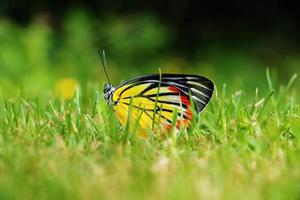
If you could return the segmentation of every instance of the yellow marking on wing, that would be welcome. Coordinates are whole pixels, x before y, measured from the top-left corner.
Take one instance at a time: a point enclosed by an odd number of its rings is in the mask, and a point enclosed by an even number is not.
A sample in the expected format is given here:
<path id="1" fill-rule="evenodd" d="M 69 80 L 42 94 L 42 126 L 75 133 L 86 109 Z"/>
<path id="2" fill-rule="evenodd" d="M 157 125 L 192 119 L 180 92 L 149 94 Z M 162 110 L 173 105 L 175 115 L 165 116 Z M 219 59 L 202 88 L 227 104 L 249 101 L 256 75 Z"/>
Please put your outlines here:
<path id="1" fill-rule="evenodd" d="M 156 94 L 158 93 L 158 88 L 154 88 L 144 93 L 144 95 L 152 95 L 152 100 L 144 97 L 139 97 L 140 93 L 146 89 L 151 83 L 136 85 L 128 89 L 132 85 L 128 84 L 116 89 L 115 93 L 113 95 L 113 101 L 119 101 L 114 107 L 117 117 L 123 126 L 125 126 L 129 123 L 129 131 L 133 131 L 134 127 L 137 132 L 137 134 L 143 137 L 147 137 L 149 132 L 152 128 L 154 107 L 155 107 Z M 181 105 L 176 105 L 158 102 L 156 103 L 159 108 L 171 110 L 171 112 L 160 110 L 160 114 L 156 114 L 154 119 L 155 123 L 155 130 L 159 129 L 163 130 L 165 127 L 170 126 L 170 121 L 172 121 L 174 116 L 174 112 L 179 113 L 179 115 L 176 120 L 181 119 L 180 113 L 186 110 L 179 106 Z M 158 96 L 158 100 L 163 101 L 180 103 L 180 99 L 179 95 L 174 94 L 176 95 Z M 171 92 L 166 87 L 162 87 L 159 89 L 159 93 L 164 93 Z M 129 109 L 130 105 L 131 99 L 130 97 L 134 97 L 132 101 L 133 107 Z M 128 113 L 130 109 L 130 123 L 128 120 Z M 133 126 L 137 125 L 137 127 Z"/>
<path id="2" fill-rule="evenodd" d="M 152 83 L 147 83 L 145 84 L 138 85 L 131 87 L 133 88 L 126 89 L 132 85 L 132 84 L 125 85 L 119 88 L 117 88 L 112 97 L 113 101 L 117 101 L 118 99 L 130 97 L 138 95 Z"/>
<path id="3" fill-rule="evenodd" d="M 133 131 L 136 127 L 136 131 L 138 135 L 145 137 L 147 137 L 148 134 L 152 127 L 152 120 L 153 112 L 149 111 L 144 111 L 140 109 L 132 107 L 130 113 L 130 120 L 128 123 L 128 112 L 129 106 L 128 106 L 124 104 L 118 104 L 118 105 L 114 107 L 117 117 L 121 123 L 124 127 L 129 123 L 129 131 Z M 157 127 L 167 123 L 164 119 L 159 117 L 159 115 L 155 115 L 155 127 Z"/>
<path id="4" fill-rule="evenodd" d="M 158 92 L 159 91 L 159 93 L 164 93 L 171 92 L 165 87 L 160 87 L 160 88 L 158 91 L 158 88 L 154 88 L 144 93 L 146 94 L 143 95 L 156 95 Z"/>

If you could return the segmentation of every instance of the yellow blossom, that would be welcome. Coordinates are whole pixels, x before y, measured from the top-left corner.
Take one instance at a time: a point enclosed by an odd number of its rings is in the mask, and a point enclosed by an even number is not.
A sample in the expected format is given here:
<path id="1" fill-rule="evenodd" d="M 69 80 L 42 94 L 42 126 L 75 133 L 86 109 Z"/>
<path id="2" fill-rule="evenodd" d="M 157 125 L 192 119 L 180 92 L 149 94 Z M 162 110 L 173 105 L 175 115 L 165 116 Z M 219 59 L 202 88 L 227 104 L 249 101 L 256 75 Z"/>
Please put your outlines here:
<path id="1" fill-rule="evenodd" d="M 73 78 L 63 78 L 59 80 L 56 85 L 56 92 L 61 98 L 66 99 L 71 99 L 75 95 L 77 88 L 78 90 L 79 85 L 77 81 Z"/>

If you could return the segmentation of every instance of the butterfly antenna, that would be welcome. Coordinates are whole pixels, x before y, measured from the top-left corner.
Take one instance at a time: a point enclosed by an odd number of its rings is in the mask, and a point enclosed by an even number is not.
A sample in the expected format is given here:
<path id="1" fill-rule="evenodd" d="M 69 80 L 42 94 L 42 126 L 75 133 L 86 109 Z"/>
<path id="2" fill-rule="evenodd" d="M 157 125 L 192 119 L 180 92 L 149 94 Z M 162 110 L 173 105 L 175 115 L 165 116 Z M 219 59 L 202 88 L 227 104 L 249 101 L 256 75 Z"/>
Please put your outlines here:
<path id="1" fill-rule="evenodd" d="M 106 77 L 109 84 L 111 84 L 107 71 L 107 66 L 106 61 L 105 50 L 104 49 L 100 50 L 99 48 L 99 52 L 102 64 Z"/>

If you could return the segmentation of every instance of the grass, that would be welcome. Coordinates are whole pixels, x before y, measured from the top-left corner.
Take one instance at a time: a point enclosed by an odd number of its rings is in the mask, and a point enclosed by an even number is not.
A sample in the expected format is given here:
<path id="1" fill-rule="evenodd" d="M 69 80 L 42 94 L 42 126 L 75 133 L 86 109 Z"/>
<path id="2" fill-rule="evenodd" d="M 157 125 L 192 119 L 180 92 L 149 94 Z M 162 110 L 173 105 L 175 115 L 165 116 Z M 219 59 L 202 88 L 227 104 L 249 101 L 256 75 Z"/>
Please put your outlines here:
<path id="1" fill-rule="evenodd" d="M 41 97 L 25 98 L 21 96 L 11 99 L 0 98 L 0 199 L 166 199 L 300 199 L 300 150 L 299 146 L 300 132 L 300 113 L 295 94 L 292 89 L 292 85 L 296 78 L 294 75 L 285 87 L 274 86 L 267 70 L 269 93 L 260 94 L 258 89 L 255 96 L 248 96 L 243 89 L 232 94 L 226 94 L 227 86 L 215 92 L 214 98 L 197 123 L 186 133 L 169 137 L 164 141 L 146 140 L 127 136 L 116 120 L 112 111 L 108 109 L 101 95 L 96 92 L 96 86 L 90 89 L 91 96 L 89 101 L 82 101 L 80 94 L 68 102 L 52 97 Z"/>

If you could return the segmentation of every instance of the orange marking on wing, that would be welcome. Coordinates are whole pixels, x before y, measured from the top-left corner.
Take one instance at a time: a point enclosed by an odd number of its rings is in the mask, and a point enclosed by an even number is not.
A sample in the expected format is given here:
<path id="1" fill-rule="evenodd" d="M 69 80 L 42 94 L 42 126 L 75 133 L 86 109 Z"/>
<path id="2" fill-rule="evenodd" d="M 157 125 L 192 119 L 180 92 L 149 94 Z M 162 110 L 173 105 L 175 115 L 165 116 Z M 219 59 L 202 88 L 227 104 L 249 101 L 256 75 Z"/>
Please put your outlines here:
<path id="1" fill-rule="evenodd" d="M 181 120 L 183 119 L 178 119 L 176 122 L 176 127 L 179 129 L 181 126 L 188 127 L 190 122 L 188 119 Z"/>
<path id="2" fill-rule="evenodd" d="M 190 99 L 185 95 L 181 95 L 181 92 L 177 87 L 173 86 L 169 86 L 168 89 L 169 90 L 172 92 L 177 93 L 180 95 L 180 99 L 182 103 L 188 106 L 190 105 Z"/>
<path id="3" fill-rule="evenodd" d="M 188 119 L 192 119 L 192 113 L 188 108 L 188 111 L 187 109 L 185 113 Z"/>
<path id="4" fill-rule="evenodd" d="M 179 129 L 181 126 L 181 120 L 179 118 L 176 122 L 176 127 Z"/>
<path id="5" fill-rule="evenodd" d="M 180 101 L 183 102 L 181 103 L 187 106 L 187 108 L 185 112 L 185 116 L 186 115 L 188 119 L 183 119 L 185 120 L 178 119 L 176 122 L 176 126 L 178 129 L 182 125 L 186 127 L 189 125 L 190 121 L 192 118 L 191 106 L 191 102 L 188 96 L 184 95 L 182 95 L 180 90 L 177 87 L 173 86 L 169 86 L 168 88 L 171 92 L 178 93 L 180 97 Z"/>
<path id="6" fill-rule="evenodd" d="M 171 124 L 167 124 L 166 126 L 165 124 L 165 128 L 166 132 L 170 132 L 172 128 L 172 125 Z"/>
<path id="7" fill-rule="evenodd" d="M 183 119 L 184 126 L 188 127 L 187 126 L 189 125 L 190 121 L 186 119 L 184 121 Z"/>
<path id="8" fill-rule="evenodd" d="M 170 92 L 178 93 L 179 95 L 180 91 L 177 87 L 173 86 L 168 86 L 168 90 L 172 91 Z"/>
<path id="9" fill-rule="evenodd" d="M 187 96 L 183 95 L 180 95 L 180 99 L 182 103 L 188 106 L 190 105 L 190 100 Z"/>

